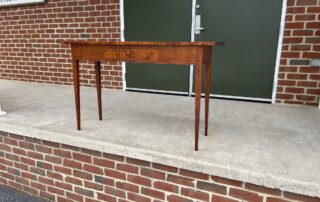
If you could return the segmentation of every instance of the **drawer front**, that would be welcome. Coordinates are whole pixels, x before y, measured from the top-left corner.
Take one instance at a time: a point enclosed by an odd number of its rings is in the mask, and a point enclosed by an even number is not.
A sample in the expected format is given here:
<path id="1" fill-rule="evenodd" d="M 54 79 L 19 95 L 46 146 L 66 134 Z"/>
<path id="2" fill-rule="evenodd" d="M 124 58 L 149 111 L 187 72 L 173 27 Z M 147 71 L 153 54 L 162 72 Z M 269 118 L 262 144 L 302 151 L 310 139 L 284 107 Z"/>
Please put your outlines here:
<path id="1" fill-rule="evenodd" d="M 104 54 L 105 59 L 116 59 L 124 61 L 136 61 L 138 60 L 142 62 L 143 61 L 152 61 L 157 60 L 158 56 L 158 51 L 155 49 L 146 49 L 140 48 L 142 49 L 136 48 L 117 48 L 115 49 L 107 49 Z"/>

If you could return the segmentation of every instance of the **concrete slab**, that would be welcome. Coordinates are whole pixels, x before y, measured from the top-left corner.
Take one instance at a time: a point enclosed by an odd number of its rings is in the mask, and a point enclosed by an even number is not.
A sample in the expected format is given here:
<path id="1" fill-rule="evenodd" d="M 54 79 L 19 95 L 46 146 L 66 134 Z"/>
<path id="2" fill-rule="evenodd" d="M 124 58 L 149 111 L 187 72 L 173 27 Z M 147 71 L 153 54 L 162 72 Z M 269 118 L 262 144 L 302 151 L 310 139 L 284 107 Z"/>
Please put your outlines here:
<path id="1" fill-rule="evenodd" d="M 211 100 L 210 115 L 209 136 L 204 138 L 202 126 L 199 146 L 200 151 L 194 153 L 194 99 L 190 97 L 135 93 L 111 90 L 103 90 L 103 121 L 98 121 L 96 94 L 95 88 L 81 88 L 82 124 L 83 131 L 77 131 L 76 127 L 73 90 L 72 86 L 60 86 L 0 80 L 0 100 L 2 107 L 8 114 L 0 119 L 0 130 L 13 133 L 62 143 L 164 164 L 247 182 L 297 193 L 320 197 L 320 109 L 310 107 L 274 105 L 218 100 Z"/>

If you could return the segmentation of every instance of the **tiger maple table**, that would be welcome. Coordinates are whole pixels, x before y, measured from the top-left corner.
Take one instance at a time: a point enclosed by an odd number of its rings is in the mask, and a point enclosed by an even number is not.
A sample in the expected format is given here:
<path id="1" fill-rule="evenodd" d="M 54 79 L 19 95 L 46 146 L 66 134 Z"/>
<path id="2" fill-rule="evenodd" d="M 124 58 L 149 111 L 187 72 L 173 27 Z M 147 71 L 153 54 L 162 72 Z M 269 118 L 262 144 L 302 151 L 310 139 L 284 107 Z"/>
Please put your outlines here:
<path id="1" fill-rule="evenodd" d="M 79 60 L 88 60 L 95 61 L 95 69 L 97 86 L 97 90 L 99 114 L 99 119 L 102 120 L 101 91 L 101 78 L 100 61 L 119 61 L 130 62 L 147 63 L 170 64 L 188 65 L 192 64 L 195 65 L 196 72 L 195 83 L 195 150 L 198 151 L 200 112 L 202 73 L 202 66 L 205 65 L 206 73 L 205 108 L 205 134 L 207 137 L 208 131 L 209 99 L 211 74 L 211 58 L 213 46 L 224 44 L 220 42 L 132 42 L 94 42 L 72 41 L 65 41 L 64 44 L 71 44 L 72 55 L 73 73 L 75 97 L 77 121 L 77 129 L 81 130 L 80 113 L 80 95 L 79 72 Z"/>

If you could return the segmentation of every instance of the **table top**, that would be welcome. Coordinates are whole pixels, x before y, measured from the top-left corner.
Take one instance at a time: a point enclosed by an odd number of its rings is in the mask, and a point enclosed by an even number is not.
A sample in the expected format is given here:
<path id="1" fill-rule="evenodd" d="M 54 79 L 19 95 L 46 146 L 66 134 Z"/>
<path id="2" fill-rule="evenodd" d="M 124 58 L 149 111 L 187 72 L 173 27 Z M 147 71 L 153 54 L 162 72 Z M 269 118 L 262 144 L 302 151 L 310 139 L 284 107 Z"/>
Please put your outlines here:
<path id="1" fill-rule="evenodd" d="M 186 42 L 188 41 L 180 42 L 160 42 L 140 41 L 130 41 L 120 42 L 100 41 L 72 41 L 67 40 L 60 43 L 75 45 L 112 45 L 119 46 L 134 45 L 153 46 L 207 46 L 224 45 L 224 42 Z"/>

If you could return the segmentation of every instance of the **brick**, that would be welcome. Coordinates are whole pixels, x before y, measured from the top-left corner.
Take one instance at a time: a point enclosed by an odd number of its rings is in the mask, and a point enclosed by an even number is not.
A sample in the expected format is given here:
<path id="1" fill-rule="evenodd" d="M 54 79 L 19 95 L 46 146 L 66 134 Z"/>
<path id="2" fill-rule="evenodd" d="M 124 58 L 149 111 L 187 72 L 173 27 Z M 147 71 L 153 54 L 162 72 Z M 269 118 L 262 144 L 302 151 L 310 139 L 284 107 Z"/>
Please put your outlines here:
<path id="1" fill-rule="evenodd" d="M 82 186 L 83 182 L 82 184 L 82 180 L 80 180 L 80 179 L 69 176 L 68 176 L 65 178 L 65 182 L 80 186 Z"/>
<path id="2" fill-rule="evenodd" d="M 53 169 L 53 168 L 52 164 L 46 163 L 47 162 L 37 161 L 36 164 L 37 167 L 40 168 L 52 171 Z"/>
<path id="3" fill-rule="evenodd" d="M 313 100 L 315 102 L 317 100 L 317 96 L 311 95 L 296 95 L 297 100 L 306 101 L 312 102 Z"/>
<path id="4" fill-rule="evenodd" d="M 94 156 L 101 157 L 102 157 L 102 153 L 97 151 L 92 150 L 83 148 L 81 148 L 81 152 L 87 154 Z"/>
<path id="5" fill-rule="evenodd" d="M 124 164 L 118 163 L 117 166 L 117 170 L 118 170 L 131 173 L 136 174 L 138 174 L 139 170 L 137 166 L 135 166 L 128 164 Z"/>
<path id="6" fill-rule="evenodd" d="M 71 152 L 58 149 L 54 149 L 53 152 L 54 155 L 59 156 L 65 158 L 71 158 Z"/>
<path id="7" fill-rule="evenodd" d="M 67 190 L 72 191 L 73 190 L 73 186 L 70 184 L 68 184 L 63 182 L 57 181 L 55 181 L 55 186 L 64 190 Z"/>
<path id="8" fill-rule="evenodd" d="M 73 176 L 77 177 L 82 179 L 91 180 L 93 179 L 93 175 L 91 173 L 80 171 L 82 170 L 74 170 L 73 172 Z"/>
<path id="9" fill-rule="evenodd" d="M 72 200 L 59 196 L 57 196 L 57 202 L 74 202 Z"/>
<path id="10" fill-rule="evenodd" d="M 320 89 L 308 89 L 307 92 L 307 94 L 314 95 L 320 95 Z"/>
<path id="11" fill-rule="evenodd" d="M 86 188 L 93 189 L 100 191 L 104 190 L 103 189 L 103 185 L 97 183 L 86 181 L 84 181 L 84 185 Z"/>
<path id="12" fill-rule="evenodd" d="M 164 180 L 165 178 L 165 173 L 150 169 L 146 168 L 141 168 L 141 175 L 148 177 L 157 179 L 161 179 Z"/>
<path id="13" fill-rule="evenodd" d="M 42 191 L 40 191 L 40 196 L 44 198 L 48 199 L 52 201 L 55 201 L 55 195 Z"/>
<path id="14" fill-rule="evenodd" d="M 26 150 L 18 148 L 13 147 L 12 150 L 13 153 L 16 154 L 24 156 L 28 155 L 27 154 Z"/>
<path id="15" fill-rule="evenodd" d="M 294 30 L 292 34 L 294 36 L 313 36 L 313 32 L 315 31 L 312 30 Z M 300 56 L 296 56 L 297 58 Z"/>
<path id="16" fill-rule="evenodd" d="M 188 199 L 175 195 L 168 195 L 167 200 L 169 202 L 193 202 L 193 200 Z"/>
<path id="17" fill-rule="evenodd" d="M 18 146 L 18 140 L 6 137 L 3 138 L 4 143 L 9 144 L 14 146 Z"/>
<path id="18" fill-rule="evenodd" d="M 88 163 L 92 163 L 92 158 L 91 156 L 78 153 L 73 153 L 73 159 L 84 162 Z"/>
<path id="19" fill-rule="evenodd" d="M 156 169 L 169 172 L 176 173 L 178 172 L 178 168 L 170 166 L 160 164 L 154 163 L 152 163 L 152 167 L 155 169 Z"/>
<path id="20" fill-rule="evenodd" d="M 230 188 L 229 193 L 229 195 L 235 198 L 236 198 L 248 201 L 249 202 L 261 202 L 263 201 L 263 197 L 256 193 L 243 190 L 238 189 Z"/>
<path id="21" fill-rule="evenodd" d="M 299 88 L 291 87 L 287 87 L 285 91 L 286 93 L 290 93 L 299 94 L 304 93 L 304 88 Z"/>
<path id="22" fill-rule="evenodd" d="M 104 171 L 105 175 L 109 177 L 114 178 L 125 180 L 126 180 L 126 174 L 118 171 L 109 169 L 105 169 Z"/>
<path id="23" fill-rule="evenodd" d="M 179 184 L 186 186 L 194 187 L 195 186 L 194 182 L 195 180 L 190 178 L 178 176 L 169 174 L 167 178 L 167 181 Z"/>
<path id="24" fill-rule="evenodd" d="M 288 192 L 284 192 L 283 194 L 285 198 L 301 201 L 306 202 L 319 202 L 320 200 L 320 198 L 313 197 L 297 194 Z"/>
<path id="25" fill-rule="evenodd" d="M 40 183 L 31 181 L 31 186 L 32 188 L 44 191 L 46 191 L 46 186 Z"/>
<path id="26" fill-rule="evenodd" d="M 11 147 L 4 144 L 0 143 L 0 150 L 4 151 L 11 152 Z"/>
<path id="27" fill-rule="evenodd" d="M 224 186 L 213 183 L 204 182 L 202 181 L 198 181 L 197 184 L 197 188 L 199 189 L 208 191 L 216 193 L 223 194 L 223 195 L 227 194 L 227 188 Z"/>
<path id="28" fill-rule="evenodd" d="M 186 188 L 182 187 L 181 190 L 181 194 L 185 196 L 200 200 L 207 201 L 209 201 L 209 194 L 205 192 L 200 192 L 202 191 L 195 190 L 188 188 Z"/>
<path id="29" fill-rule="evenodd" d="M 308 74 L 300 74 L 291 73 L 287 74 L 287 76 L 288 79 L 299 80 L 306 80 L 308 76 L 306 75 Z"/>
<path id="30" fill-rule="evenodd" d="M 33 174 L 25 172 L 21 172 L 21 176 L 24 178 L 32 180 L 35 180 L 33 181 L 37 180 L 37 176 Z"/>
<path id="31" fill-rule="evenodd" d="M 97 174 L 101 174 L 101 176 L 104 172 L 103 169 L 96 166 L 91 165 L 87 164 L 84 164 L 83 167 L 84 170 L 89 172 L 92 173 Z"/>
<path id="32" fill-rule="evenodd" d="M 47 188 L 49 193 L 50 191 L 50 193 L 62 196 L 64 196 L 64 191 L 65 190 L 59 189 L 55 187 L 48 186 Z"/>
<path id="33" fill-rule="evenodd" d="M 114 184 L 115 184 L 113 179 L 107 178 L 100 176 L 95 175 L 94 177 L 94 181 L 98 183 L 105 184 L 105 185 L 114 186 Z"/>
<path id="34" fill-rule="evenodd" d="M 82 202 L 84 201 L 84 197 L 82 195 L 74 193 L 68 192 L 66 192 L 66 197 L 70 199 L 75 201 Z"/>
<path id="35" fill-rule="evenodd" d="M 27 154 L 27 156 L 31 158 L 40 160 L 44 160 L 44 158 L 43 154 L 36 152 L 28 151 Z"/>
<path id="36" fill-rule="evenodd" d="M 122 156 L 111 154 L 104 153 L 103 156 L 104 157 L 110 160 L 118 161 L 123 162 L 124 162 L 124 157 Z"/>
<path id="37" fill-rule="evenodd" d="M 216 195 L 212 195 L 211 202 L 240 202 L 237 200 L 232 199 L 222 196 Z"/>
<path id="38" fill-rule="evenodd" d="M 35 174 L 41 175 L 42 176 L 46 176 L 46 170 L 42 169 L 43 168 L 30 167 L 30 172 L 31 172 Z"/>
<path id="39" fill-rule="evenodd" d="M 297 0 L 296 5 L 298 6 L 313 5 L 317 5 L 317 0 Z"/>
<path id="40" fill-rule="evenodd" d="M 306 51 L 311 50 L 311 45 L 292 45 L 291 48 L 292 51 Z M 308 62 L 309 64 L 309 61 Z"/>
<path id="41" fill-rule="evenodd" d="M 67 175 L 71 175 L 72 171 L 70 168 L 62 167 L 64 166 L 59 166 L 55 165 L 54 167 L 54 171 L 60 173 L 66 174 Z"/>
<path id="42" fill-rule="evenodd" d="M 104 192 L 107 194 L 118 197 L 122 198 L 126 198 L 126 192 L 119 189 L 113 188 L 114 187 L 105 186 L 104 188 Z M 128 192 L 128 199 L 129 197 L 129 193 L 131 192 Z"/>
<path id="43" fill-rule="evenodd" d="M 22 148 L 34 151 L 35 149 L 34 144 L 23 141 L 19 141 L 19 147 Z"/>
<path id="44" fill-rule="evenodd" d="M 298 81 L 297 86 L 302 87 L 311 87 L 316 88 L 318 83 L 314 81 Z"/>
<path id="45" fill-rule="evenodd" d="M 290 202 L 290 201 L 278 198 L 270 197 L 268 197 L 266 201 L 267 202 Z"/>
<path id="46" fill-rule="evenodd" d="M 248 183 L 246 183 L 245 186 L 245 188 L 249 190 L 258 192 L 263 193 L 265 193 L 271 195 L 279 196 L 281 195 L 281 191 L 279 190 L 265 187 L 252 184 Z"/>
<path id="47" fill-rule="evenodd" d="M 162 192 L 148 188 L 142 187 L 141 189 L 141 193 L 148 196 L 155 198 L 161 199 L 164 200 L 165 196 L 164 192 Z"/>
<path id="48" fill-rule="evenodd" d="M 277 97 L 276 95 L 277 99 L 283 99 L 281 100 L 286 99 L 293 99 L 294 97 L 294 95 L 293 94 L 289 94 L 277 93 Z"/>
<path id="49" fill-rule="evenodd" d="M 128 195 L 128 199 L 133 201 L 142 202 L 151 202 L 151 199 L 137 194 L 131 193 L 129 191 Z"/>
<path id="50" fill-rule="evenodd" d="M 317 59 L 320 58 L 320 53 L 316 52 L 304 52 L 303 54 L 303 58 Z"/>
<path id="51" fill-rule="evenodd" d="M 166 182 L 157 181 L 153 183 L 153 187 L 157 189 L 169 192 L 178 193 L 179 193 L 179 187 L 173 184 L 166 183 Z"/>
<path id="52" fill-rule="evenodd" d="M 180 169 L 180 170 L 179 174 L 185 176 L 193 178 L 199 178 L 197 179 L 207 180 L 209 179 L 209 175 L 207 174 L 205 174 L 197 172 L 190 171 L 188 170 Z"/>
<path id="53" fill-rule="evenodd" d="M 39 176 L 38 179 L 39 182 L 44 184 L 47 185 L 53 186 L 54 184 L 54 180 L 44 177 Z"/>
<path id="54" fill-rule="evenodd" d="M 90 190 L 79 187 L 75 186 L 77 187 L 74 187 L 74 192 L 84 196 L 93 197 L 94 197 L 94 192 Z"/>
<path id="55" fill-rule="evenodd" d="M 69 145 L 63 145 L 62 143 L 61 148 L 64 149 L 74 151 L 80 151 L 80 148 L 78 147 L 73 146 Z"/>
<path id="56" fill-rule="evenodd" d="M 63 176 L 59 173 L 48 171 L 47 172 L 47 177 L 62 181 L 63 180 Z"/>
<path id="57" fill-rule="evenodd" d="M 115 167 L 115 163 L 112 161 L 106 159 L 94 158 L 93 160 L 93 164 L 100 166 L 109 168 L 113 168 Z"/>
<path id="58" fill-rule="evenodd" d="M 81 171 L 82 167 L 82 164 L 80 162 L 72 161 L 74 160 L 64 159 L 63 161 L 63 165 L 71 168 L 80 169 Z"/>
<path id="59" fill-rule="evenodd" d="M 116 198 L 112 196 L 100 193 L 97 193 L 97 198 L 100 200 L 111 202 L 117 202 L 117 198 Z"/>
<path id="60" fill-rule="evenodd" d="M 128 175 L 128 176 L 127 180 L 133 183 L 145 186 L 151 187 L 151 180 L 147 178 L 139 176 L 132 175 Z"/>
<path id="61" fill-rule="evenodd" d="M 130 164 L 134 164 L 136 165 L 150 167 L 150 165 L 151 163 L 146 161 L 135 159 L 127 157 L 126 160 L 126 162 Z"/>
<path id="62" fill-rule="evenodd" d="M 120 182 L 119 180 L 116 184 L 116 186 L 118 189 L 122 189 L 123 190 L 132 192 L 139 193 L 139 187 L 136 185 L 125 182 Z"/>
<path id="63" fill-rule="evenodd" d="M 290 63 L 290 65 L 309 65 L 310 64 L 310 60 L 294 59 L 296 60 L 291 60 Z"/>
<path id="64" fill-rule="evenodd" d="M 45 155 L 45 161 L 46 161 L 56 164 L 62 164 L 62 158 L 53 156 Z"/>

